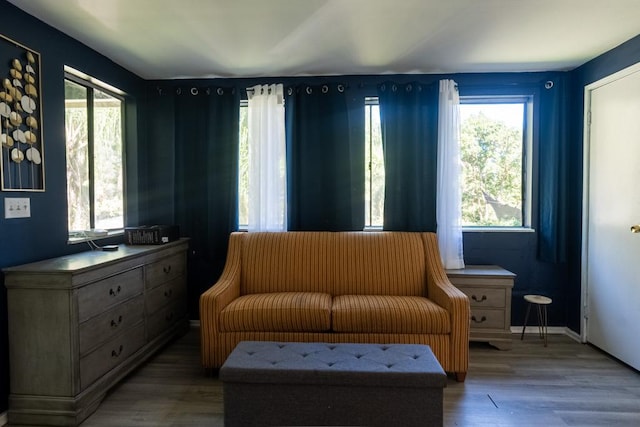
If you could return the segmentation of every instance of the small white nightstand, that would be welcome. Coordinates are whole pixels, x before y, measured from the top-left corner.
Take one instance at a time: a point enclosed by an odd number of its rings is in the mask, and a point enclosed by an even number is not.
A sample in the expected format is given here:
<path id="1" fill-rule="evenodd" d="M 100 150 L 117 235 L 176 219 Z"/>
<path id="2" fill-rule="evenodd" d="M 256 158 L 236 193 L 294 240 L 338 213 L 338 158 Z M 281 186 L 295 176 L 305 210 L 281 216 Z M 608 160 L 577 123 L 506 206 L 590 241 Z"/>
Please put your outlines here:
<path id="1" fill-rule="evenodd" d="M 478 341 L 487 342 L 501 350 L 507 350 L 511 348 L 512 341 L 511 326 L 511 296 L 516 274 L 495 265 L 469 265 L 463 269 L 446 271 L 451 283 L 457 287 L 469 297 L 471 309 L 471 318 L 470 341 Z"/>

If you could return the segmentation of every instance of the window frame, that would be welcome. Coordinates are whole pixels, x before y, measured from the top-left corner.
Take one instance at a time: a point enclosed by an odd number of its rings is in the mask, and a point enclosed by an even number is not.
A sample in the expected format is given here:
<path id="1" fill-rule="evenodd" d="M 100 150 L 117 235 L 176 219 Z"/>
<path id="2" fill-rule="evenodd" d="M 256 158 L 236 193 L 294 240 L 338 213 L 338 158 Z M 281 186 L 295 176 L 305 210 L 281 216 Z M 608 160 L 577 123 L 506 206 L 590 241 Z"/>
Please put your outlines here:
<path id="1" fill-rule="evenodd" d="M 464 95 L 460 94 L 460 104 L 523 104 L 524 108 L 522 133 L 523 137 L 522 146 L 522 200 L 521 204 L 522 216 L 522 224 L 519 226 L 475 226 L 465 225 L 461 228 L 464 232 L 533 232 L 532 224 L 533 206 L 533 163 L 534 139 L 533 135 L 534 121 L 534 95 L 530 94 L 482 94 Z"/>
<path id="2" fill-rule="evenodd" d="M 68 230 L 68 243 L 72 244 L 102 239 L 124 234 L 124 227 L 127 223 L 126 146 L 126 103 L 125 92 L 73 68 L 64 66 L 64 82 L 69 81 L 87 89 L 87 137 L 89 189 L 89 214 L 90 230 L 95 229 L 96 218 L 95 186 L 95 175 L 94 152 L 95 139 L 94 130 L 94 92 L 97 90 L 121 101 L 120 115 L 121 135 L 121 159 L 123 214 L 123 227 L 108 229 L 106 233 L 98 232 L 88 235 L 85 230 Z M 67 148 L 65 135 L 65 157 Z M 67 197 L 67 206 L 69 201 Z"/>

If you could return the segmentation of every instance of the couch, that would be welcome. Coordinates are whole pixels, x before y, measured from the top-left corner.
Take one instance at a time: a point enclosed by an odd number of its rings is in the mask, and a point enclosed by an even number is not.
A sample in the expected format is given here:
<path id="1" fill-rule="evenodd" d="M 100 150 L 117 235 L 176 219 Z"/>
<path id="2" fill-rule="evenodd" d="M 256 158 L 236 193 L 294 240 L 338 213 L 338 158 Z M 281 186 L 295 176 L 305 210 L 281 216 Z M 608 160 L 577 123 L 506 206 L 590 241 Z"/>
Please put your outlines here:
<path id="1" fill-rule="evenodd" d="M 237 344 L 241 341 L 317 342 L 333 343 L 428 344 L 445 371 L 454 375 L 458 381 L 464 381 L 468 368 L 468 350 L 470 311 L 468 297 L 450 283 L 443 268 L 435 234 L 426 232 L 234 232 L 230 236 L 226 263 L 220 279 L 200 296 L 201 358 L 204 368 L 219 368 Z"/>

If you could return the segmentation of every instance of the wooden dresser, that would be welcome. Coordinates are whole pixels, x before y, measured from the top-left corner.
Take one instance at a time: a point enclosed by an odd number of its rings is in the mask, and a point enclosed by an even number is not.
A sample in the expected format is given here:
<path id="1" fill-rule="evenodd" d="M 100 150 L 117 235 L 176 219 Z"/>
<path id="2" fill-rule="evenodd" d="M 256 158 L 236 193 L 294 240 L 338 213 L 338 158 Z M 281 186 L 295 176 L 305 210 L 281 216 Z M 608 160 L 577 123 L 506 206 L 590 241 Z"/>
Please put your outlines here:
<path id="1" fill-rule="evenodd" d="M 187 238 L 157 246 L 121 246 L 114 252 L 90 251 L 4 269 L 8 300 L 10 375 L 10 392 L 8 417 L 10 425 L 78 425 L 98 407 L 108 390 L 170 340 L 188 329 L 186 314 L 186 268 Z"/>
<path id="2" fill-rule="evenodd" d="M 471 321 L 470 340 L 487 342 L 501 350 L 507 350 L 511 348 L 512 341 L 511 326 L 511 297 L 515 274 L 498 266 L 492 265 L 470 265 L 463 269 L 446 271 L 451 283 L 465 293 L 469 298 L 471 309 Z"/>

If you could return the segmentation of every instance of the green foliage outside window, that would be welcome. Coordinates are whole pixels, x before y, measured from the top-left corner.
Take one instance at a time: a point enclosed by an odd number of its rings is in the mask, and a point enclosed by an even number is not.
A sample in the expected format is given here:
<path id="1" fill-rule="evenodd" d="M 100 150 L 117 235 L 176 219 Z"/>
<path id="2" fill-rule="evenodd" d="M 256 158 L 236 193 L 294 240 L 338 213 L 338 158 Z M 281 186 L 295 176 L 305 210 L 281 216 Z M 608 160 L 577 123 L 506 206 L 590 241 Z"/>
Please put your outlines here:
<path id="1" fill-rule="evenodd" d="M 461 123 L 462 196 L 462 222 L 464 226 L 522 226 L 523 174 L 523 127 L 521 121 L 519 126 L 490 116 L 480 110 L 467 116 Z M 514 104 L 519 110 L 522 118 L 523 104 Z"/>

